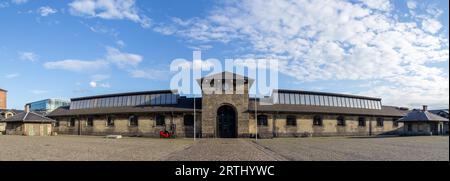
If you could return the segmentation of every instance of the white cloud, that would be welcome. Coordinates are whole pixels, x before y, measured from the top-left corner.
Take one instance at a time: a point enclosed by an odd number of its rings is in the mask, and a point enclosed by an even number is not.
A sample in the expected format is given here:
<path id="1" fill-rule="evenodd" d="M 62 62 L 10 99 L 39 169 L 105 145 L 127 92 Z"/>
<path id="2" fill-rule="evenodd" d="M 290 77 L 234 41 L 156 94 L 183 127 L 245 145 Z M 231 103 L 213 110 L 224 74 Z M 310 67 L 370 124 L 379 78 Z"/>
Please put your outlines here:
<path id="1" fill-rule="evenodd" d="M 76 72 L 92 72 L 104 69 L 108 67 L 108 62 L 101 60 L 89 61 L 85 60 L 67 59 L 65 60 L 56 61 L 50 62 L 46 62 L 43 66 L 47 69 L 58 69 L 71 71 Z"/>
<path id="2" fill-rule="evenodd" d="M 408 0 L 407 3 L 407 7 L 412 10 L 417 8 L 417 2 L 414 0 Z"/>
<path id="3" fill-rule="evenodd" d="M 23 60 L 34 62 L 38 60 L 38 55 L 32 52 L 19 52 L 19 57 L 22 61 Z"/>
<path id="4" fill-rule="evenodd" d="M 138 9 L 135 4 L 135 0 L 75 0 L 69 4 L 70 8 L 70 12 L 75 15 L 91 17 L 96 17 L 104 19 L 111 19 L 130 20 L 137 23 L 140 23 L 141 26 L 148 29 L 151 25 L 151 20 L 146 15 L 140 14 Z"/>
<path id="5" fill-rule="evenodd" d="M 370 88 L 377 91 L 375 96 L 383 98 L 385 94 L 389 100 L 393 100 L 397 97 L 392 103 L 399 105 L 412 105 L 422 98 L 428 99 L 435 103 L 444 103 L 448 105 L 449 99 L 447 95 L 449 79 L 448 74 L 443 71 L 443 67 L 432 67 L 427 64 L 438 62 L 448 62 L 449 51 L 447 38 L 435 34 L 442 28 L 441 23 L 433 19 L 418 19 L 400 20 L 394 16 L 393 5 L 390 1 L 363 1 L 359 3 L 337 0 L 310 1 L 306 0 L 275 0 L 271 1 L 248 0 L 220 3 L 202 18 L 196 17 L 189 19 L 172 18 L 172 23 L 157 26 L 153 29 L 164 34 L 181 37 L 187 40 L 203 43 L 207 42 L 238 43 L 246 50 L 242 57 L 249 54 L 258 57 L 280 59 L 279 69 L 281 73 L 294 77 L 300 81 L 337 80 L 359 80 L 370 81 L 377 80 L 383 83 Z M 386 85 L 391 89 L 408 91 L 389 92 Z M 406 84 L 411 81 L 420 82 L 420 84 Z M 420 20 L 424 20 L 422 26 L 417 24 Z M 431 100 L 430 96 L 436 97 Z"/>
<path id="6" fill-rule="evenodd" d="M 121 40 L 117 40 L 116 43 L 118 46 L 122 48 L 125 47 L 125 42 Z"/>
<path id="7" fill-rule="evenodd" d="M 378 10 L 387 11 L 391 9 L 391 5 L 390 0 L 358 0 L 367 6 L 369 8 Z"/>
<path id="8" fill-rule="evenodd" d="M 38 10 L 38 12 L 39 12 L 41 16 L 46 16 L 57 13 L 58 12 L 57 10 L 52 8 L 48 6 L 42 6 L 44 7 L 40 7 Z"/>
<path id="9" fill-rule="evenodd" d="M 97 71 L 104 70 L 110 67 L 110 63 L 116 65 L 118 68 L 123 69 L 128 71 L 137 67 L 137 65 L 144 59 L 141 55 L 129 53 L 125 53 L 115 48 L 107 47 L 106 49 L 107 51 L 104 57 L 96 60 L 89 60 L 69 59 L 47 62 L 44 65 L 45 68 L 50 69 L 58 69 L 71 71 L 76 72 L 86 72 L 91 73 Z M 96 74 L 91 78 L 97 81 L 103 80 L 109 78 L 109 75 Z"/>
<path id="10" fill-rule="evenodd" d="M 435 34 L 433 33 L 437 33 L 442 27 L 442 24 L 438 21 L 434 19 L 424 19 L 422 22 L 422 27 L 425 31 Z"/>
<path id="11" fill-rule="evenodd" d="M 162 80 L 168 78 L 167 74 L 169 73 L 166 71 L 161 70 L 157 69 L 146 69 L 142 70 L 136 69 L 131 71 L 130 72 L 131 77 L 136 78 L 141 78 L 151 80 Z"/>
<path id="12" fill-rule="evenodd" d="M 28 2 L 28 0 L 11 0 L 12 3 L 17 4 L 23 4 Z"/>
<path id="13" fill-rule="evenodd" d="M 5 8 L 9 7 L 9 3 L 7 2 L 0 2 L 0 10 L 1 8 Z"/>
<path id="14" fill-rule="evenodd" d="M 137 66 L 142 60 L 143 58 L 141 55 L 129 53 L 125 53 L 121 52 L 117 49 L 111 47 L 107 47 L 107 52 L 106 59 L 111 62 L 115 64 L 120 68 L 126 69 L 129 68 L 133 68 Z"/>
<path id="15" fill-rule="evenodd" d="M 104 88 L 109 88 L 112 86 L 108 83 L 99 83 L 95 81 L 90 81 L 89 84 L 90 87 L 93 88 L 99 88 L 97 87 Z"/>
<path id="16" fill-rule="evenodd" d="M 97 83 L 94 81 L 92 81 L 89 83 L 90 87 L 95 88 L 97 87 Z"/>
<path id="17" fill-rule="evenodd" d="M 110 76 L 105 74 L 96 74 L 91 76 L 91 82 L 90 80 L 89 85 L 91 88 L 95 88 L 99 87 L 104 88 L 109 88 L 111 87 L 109 83 L 104 83 L 100 82 L 106 80 L 110 78 Z"/>
<path id="18" fill-rule="evenodd" d="M 18 73 L 13 73 L 5 75 L 5 78 L 10 79 L 15 78 L 20 76 L 20 74 Z"/>

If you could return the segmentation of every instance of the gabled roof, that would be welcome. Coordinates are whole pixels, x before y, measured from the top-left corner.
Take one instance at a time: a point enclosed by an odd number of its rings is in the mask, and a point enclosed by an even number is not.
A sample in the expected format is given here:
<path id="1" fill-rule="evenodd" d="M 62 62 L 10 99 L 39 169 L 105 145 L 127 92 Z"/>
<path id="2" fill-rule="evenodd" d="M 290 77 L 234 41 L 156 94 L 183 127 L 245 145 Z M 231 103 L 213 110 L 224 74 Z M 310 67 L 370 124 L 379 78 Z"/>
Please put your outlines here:
<path id="1" fill-rule="evenodd" d="M 442 117 L 425 110 L 414 110 L 410 112 L 405 116 L 398 121 L 403 122 L 438 122 L 442 121 L 444 122 L 448 122 L 448 119 Z"/>
<path id="2" fill-rule="evenodd" d="M 25 111 L 21 110 L 13 109 L 0 109 L 0 112 L 11 112 L 15 114 L 21 113 Z"/>
<path id="3" fill-rule="evenodd" d="M 21 122 L 38 123 L 51 123 L 56 121 L 33 112 L 23 112 L 10 117 L 0 121 L 3 122 Z"/>

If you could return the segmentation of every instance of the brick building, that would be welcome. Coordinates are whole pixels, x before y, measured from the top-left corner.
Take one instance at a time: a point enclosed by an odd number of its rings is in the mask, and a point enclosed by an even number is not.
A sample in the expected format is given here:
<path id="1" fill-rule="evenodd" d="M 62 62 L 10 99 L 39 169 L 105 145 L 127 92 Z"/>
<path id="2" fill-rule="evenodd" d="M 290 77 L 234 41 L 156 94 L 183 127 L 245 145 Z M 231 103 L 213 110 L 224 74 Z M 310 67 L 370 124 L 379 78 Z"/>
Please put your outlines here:
<path id="1" fill-rule="evenodd" d="M 60 107 L 46 116 L 56 120 L 54 130 L 61 134 L 99 135 L 118 134 L 129 136 L 159 136 L 159 132 L 163 130 L 169 130 L 179 137 L 194 137 L 194 124 L 196 137 L 217 137 L 226 138 L 259 136 L 267 138 L 276 137 L 356 135 L 396 134 L 404 124 L 397 122 L 397 120 L 407 114 L 408 110 L 396 107 L 383 105 L 380 98 L 342 94 L 291 90 L 273 90 L 271 96 L 262 99 L 249 97 L 249 90 L 254 80 L 247 77 L 227 72 L 223 72 L 197 80 L 201 86 L 203 94 L 201 98 L 196 98 L 181 96 L 174 90 L 138 92 L 104 95 L 76 98 L 71 99 L 70 106 Z M 213 93 L 206 92 L 213 89 Z"/>
<path id="2" fill-rule="evenodd" d="M 0 88 L 0 109 L 6 109 L 7 107 L 7 91 L 3 89 Z"/>

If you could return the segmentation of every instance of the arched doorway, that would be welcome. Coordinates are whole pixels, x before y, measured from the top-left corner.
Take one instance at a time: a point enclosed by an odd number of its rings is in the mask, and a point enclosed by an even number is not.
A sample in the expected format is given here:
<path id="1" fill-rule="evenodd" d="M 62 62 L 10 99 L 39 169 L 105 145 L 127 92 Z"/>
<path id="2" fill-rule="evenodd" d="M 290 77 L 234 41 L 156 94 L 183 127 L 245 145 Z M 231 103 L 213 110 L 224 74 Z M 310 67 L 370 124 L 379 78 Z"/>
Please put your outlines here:
<path id="1" fill-rule="evenodd" d="M 218 137 L 223 138 L 237 138 L 236 113 L 233 107 L 226 105 L 224 105 L 219 108 L 217 112 L 217 127 Z"/>

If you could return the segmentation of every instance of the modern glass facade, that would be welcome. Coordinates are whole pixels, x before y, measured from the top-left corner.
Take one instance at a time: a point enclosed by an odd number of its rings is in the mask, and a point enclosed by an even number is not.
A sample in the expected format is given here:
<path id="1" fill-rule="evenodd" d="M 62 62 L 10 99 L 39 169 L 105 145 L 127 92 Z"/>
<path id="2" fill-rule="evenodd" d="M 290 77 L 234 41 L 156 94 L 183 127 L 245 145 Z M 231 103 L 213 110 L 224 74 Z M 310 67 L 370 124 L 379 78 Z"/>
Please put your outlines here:
<path id="1" fill-rule="evenodd" d="M 350 108 L 373 109 L 381 109 L 382 103 L 381 105 L 381 100 L 377 99 L 362 98 L 354 97 L 350 97 L 334 95 L 326 95 L 306 93 L 298 93 L 274 92 L 272 96 L 274 104 L 293 104 L 297 105 L 320 106 L 344 107 Z"/>
<path id="2" fill-rule="evenodd" d="M 30 111 L 44 111 L 49 112 L 54 110 L 62 106 L 68 106 L 70 105 L 70 101 L 58 99 L 47 99 L 43 100 L 30 103 L 27 104 L 30 106 Z"/>
<path id="3" fill-rule="evenodd" d="M 119 107 L 141 106 L 162 105 L 177 104 L 177 100 L 179 96 L 178 94 L 166 93 L 159 93 L 155 94 L 150 94 L 130 95 L 126 95 L 106 97 L 90 98 L 78 100 L 74 100 L 71 102 L 70 109 L 87 109 L 96 108 Z"/>

